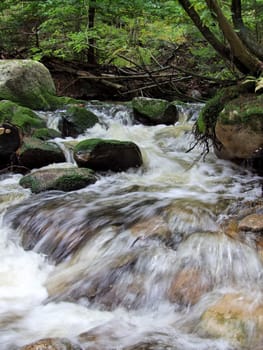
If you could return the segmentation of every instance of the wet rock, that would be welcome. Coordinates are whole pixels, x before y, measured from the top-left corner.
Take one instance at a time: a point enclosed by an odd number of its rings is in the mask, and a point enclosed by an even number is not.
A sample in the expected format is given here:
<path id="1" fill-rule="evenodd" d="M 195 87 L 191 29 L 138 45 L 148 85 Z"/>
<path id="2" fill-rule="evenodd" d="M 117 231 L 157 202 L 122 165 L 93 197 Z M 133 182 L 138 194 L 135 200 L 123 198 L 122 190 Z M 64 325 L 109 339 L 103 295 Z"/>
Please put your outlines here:
<path id="1" fill-rule="evenodd" d="M 105 260 L 104 266 L 97 268 L 95 265 L 91 272 L 87 270 L 86 274 L 83 273 L 73 281 L 68 281 L 68 284 L 64 286 L 64 291 L 60 290 L 57 294 L 57 288 L 52 288 L 56 294 L 51 295 L 53 290 L 49 289 L 49 294 L 54 301 L 72 301 L 77 302 L 86 300 L 91 304 L 99 305 L 101 307 L 106 310 L 112 310 L 120 306 L 128 309 L 133 308 L 134 310 L 140 302 L 144 289 L 144 285 L 141 276 L 132 277 L 132 272 L 137 261 L 137 254 L 132 253 Z M 127 276 L 129 276 L 129 280 L 127 282 Z"/>
<path id="2" fill-rule="evenodd" d="M 171 345 L 156 341 L 151 341 L 153 342 L 141 342 L 137 344 L 126 347 L 125 346 L 122 350 L 160 350 L 172 350 Z"/>
<path id="3" fill-rule="evenodd" d="M 236 240 L 238 240 L 251 246 L 254 248 L 256 248 L 261 259 L 263 262 L 263 200 L 259 199 L 258 200 L 246 202 L 236 206 L 230 210 L 229 217 L 221 223 L 221 227 L 222 231 L 227 235 Z"/>
<path id="4" fill-rule="evenodd" d="M 62 118 L 59 124 L 59 128 L 62 132 L 62 136 L 65 137 L 71 136 L 72 137 L 76 137 L 80 134 L 84 133 L 87 129 L 93 127 L 99 121 L 97 116 L 93 113 L 85 108 L 78 105 L 70 105 L 63 114 Z"/>
<path id="5" fill-rule="evenodd" d="M 15 126 L 11 124 L 7 123 L 3 123 L 0 127 L 0 162 L 1 166 L 0 167 L 4 167 L 11 164 L 14 157 L 16 158 L 15 155 L 16 150 L 19 148 L 21 141 L 21 136 L 18 128 Z"/>
<path id="6" fill-rule="evenodd" d="M 238 225 L 238 228 L 239 230 L 248 231 L 260 233 L 263 233 L 263 214 L 256 214 L 256 213 L 247 216 L 240 221 Z"/>
<path id="7" fill-rule="evenodd" d="M 66 161 L 63 151 L 55 144 L 42 141 L 36 138 L 24 137 L 22 145 L 18 152 L 19 164 L 29 169 L 40 168 L 53 163 L 60 163 Z"/>
<path id="8" fill-rule="evenodd" d="M 164 100 L 158 99 L 154 99 L 142 97 L 137 97 L 132 100 L 133 111 L 135 119 L 146 125 L 156 125 L 160 124 L 171 125 L 178 121 L 179 115 L 178 117 L 178 112 L 175 104 Z"/>
<path id="9" fill-rule="evenodd" d="M 144 239 L 147 237 L 160 239 L 162 241 L 168 242 L 171 236 L 171 232 L 168 225 L 165 221 L 162 216 L 155 216 L 153 217 L 146 218 L 143 220 L 141 220 L 130 226 L 129 229 L 133 235 L 139 239 L 141 238 Z"/>
<path id="10" fill-rule="evenodd" d="M 40 128 L 35 130 L 34 130 L 32 134 L 32 137 L 37 138 L 43 141 L 46 141 L 55 138 L 60 137 L 62 136 L 60 132 L 56 130 L 48 128 Z"/>
<path id="11" fill-rule="evenodd" d="M 13 101 L 30 108 L 38 110 L 43 109 L 49 109 L 53 106 L 55 97 L 55 87 L 51 76 L 47 68 L 39 62 L 31 60 L 0 60 L 0 99 L 5 99 Z"/>
<path id="12" fill-rule="evenodd" d="M 199 269 L 191 268 L 186 268 L 179 271 L 175 276 L 168 291 L 168 298 L 172 303 L 176 303 L 182 305 L 192 305 L 196 304 L 205 293 L 212 289 L 212 286 L 208 284 L 207 280 L 204 277 Z"/>
<path id="13" fill-rule="evenodd" d="M 98 139 L 87 139 L 77 144 L 74 149 L 74 158 L 77 163 L 79 167 L 87 167 L 96 171 L 106 171 L 110 170 L 115 171 L 124 171 L 130 168 L 136 167 L 140 167 L 142 164 L 142 156 L 139 147 L 135 143 L 127 141 L 108 140 Z"/>
<path id="14" fill-rule="evenodd" d="M 74 344 L 70 341 L 66 339 L 62 338 L 45 338 L 47 339 L 42 339 L 24 346 L 19 349 L 20 350 L 82 350 L 84 349 L 80 346 L 76 344 Z"/>
<path id="15" fill-rule="evenodd" d="M 65 192 L 77 190 L 85 187 L 96 182 L 96 177 L 92 170 L 85 168 L 50 168 L 46 169 L 42 169 L 33 172 L 23 177 L 20 181 L 20 185 L 25 188 L 30 188 L 33 193 L 38 193 L 43 191 L 52 190 L 65 191 Z"/>
<path id="16" fill-rule="evenodd" d="M 61 196 L 61 192 L 48 191 L 38 195 L 23 202 L 23 205 L 17 207 L 10 211 L 5 218 L 8 222 L 12 216 L 13 226 L 20 232 L 21 238 L 21 244 L 25 250 L 34 250 L 39 253 L 43 254 L 51 261 L 56 264 L 61 262 L 78 251 L 84 244 L 96 234 L 96 230 L 89 225 L 89 221 L 86 217 L 80 222 L 75 215 L 75 210 L 79 206 L 83 209 L 84 204 L 76 201 L 73 205 L 69 206 L 65 197 Z M 52 201 L 45 200 L 51 196 L 55 196 Z M 44 202 L 39 203 L 40 195 Z M 65 218 L 70 218 L 69 224 Z"/>
<path id="17" fill-rule="evenodd" d="M 223 296 L 214 304 L 209 307 L 204 313 L 201 318 L 200 329 L 200 333 L 203 335 L 226 339 L 235 345 L 244 346 L 249 345 L 249 349 L 253 343 L 256 349 L 258 344 L 262 344 L 263 338 L 262 336 L 263 332 L 263 303 L 258 299 L 239 293 L 231 293 Z"/>

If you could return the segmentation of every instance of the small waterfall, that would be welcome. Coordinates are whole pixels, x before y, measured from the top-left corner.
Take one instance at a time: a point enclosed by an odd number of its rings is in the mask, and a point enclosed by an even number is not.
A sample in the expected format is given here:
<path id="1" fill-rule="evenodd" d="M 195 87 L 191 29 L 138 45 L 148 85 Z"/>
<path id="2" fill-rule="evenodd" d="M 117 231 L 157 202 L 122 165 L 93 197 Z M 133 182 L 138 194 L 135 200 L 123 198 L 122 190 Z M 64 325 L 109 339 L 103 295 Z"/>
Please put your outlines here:
<path id="1" fill-rule="evenodd" d="M 242 240 L 226 234 L 222 223 L 228 212 L 235 204 L 257 199 L 261 196 L 260 178 L 226 161 L 219 160 L 211 153 L 204 162 L 200 157 L 200 148 L 187 153 L 193 138 L 191 130 L 201 105 L 179 105 L 180 119 L 175 125 L 144 126 L 136 122 L 128 105 L 103 104 L 95 102 L 86 105 L 101 121 L 76 139 L 54 139 L 66 153 L 68 163 L 72 165 L 72 144 L 83 139 L 97 137 L 133 141 L 140 147 L 143 157 L 143 167 L 125 172 L 101 174 L 97 182 L 81 190 L 67 193 L 52 191 L 33 195 L 19 185 L 20 175 L 5 175 L 0 178 L 0 246 L 2 261 L 0 272 L 0 325 L 0 349 L 5 350 L 14 349 L 42 338 L 68 338 L 85 349 L 108 350 L 225 350 L 262 349 L 263 285 L 262 258 L 252 240 Z M 63 111 L 41 113 L 53 127 Z"/>

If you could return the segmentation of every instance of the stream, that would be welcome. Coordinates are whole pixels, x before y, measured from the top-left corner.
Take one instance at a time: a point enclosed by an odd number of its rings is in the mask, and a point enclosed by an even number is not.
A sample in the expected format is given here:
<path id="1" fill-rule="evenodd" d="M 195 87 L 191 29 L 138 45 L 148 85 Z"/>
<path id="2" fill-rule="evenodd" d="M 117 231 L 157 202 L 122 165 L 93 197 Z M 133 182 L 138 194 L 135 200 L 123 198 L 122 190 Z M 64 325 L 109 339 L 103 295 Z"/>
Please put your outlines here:
<path id="1" fill-rule="evenodd" d="M 216 158 L 212 151 L 207 154 L 205 161 L 200 156 L 201 148 L 186 152 L 194 141 L 191 130 L 202 105 L 186 105 L 180 107 L 180 120 L 174 125 L 145 126 L 135 122 L 129 108 L 124 105 L 87 105 L 98 117 L 101 122 L 78 137 L 78 141 L 94 137 L 133 141 L 139 146 L 143 157 L 143 167 L 125 172 L 100 174 L 97 182 L 83 189 L 67 193 L 56 191 L 34 194 L 18 185 L 22 175 L 6 174 L 0 176 L 0 248 L 1 254 L 0 277 L 0 350 L 16 349 L 43 338 L 66 338 L 86 350 L 216 350 L 263 349 L 262 331 L 258 336 L 256 328 L 263 327 L 263 262 L 253 244 L 229 237 L 221 227 L 231 209 L 248 201 L 256 201 L 261 195 L 260 177 L 234 164 Z M 68 145 L 75 141 L 71 138 L 54 140 L 65 152 L 67 163 L 59 166 L 72 166 L 74 162 Z M 55 127 L 60 112 L 41 112 L 51 126 Z M 252 307 L 260 325 L 247 315 Z M 219 316 L 224 320 L 220 323 Z"/>

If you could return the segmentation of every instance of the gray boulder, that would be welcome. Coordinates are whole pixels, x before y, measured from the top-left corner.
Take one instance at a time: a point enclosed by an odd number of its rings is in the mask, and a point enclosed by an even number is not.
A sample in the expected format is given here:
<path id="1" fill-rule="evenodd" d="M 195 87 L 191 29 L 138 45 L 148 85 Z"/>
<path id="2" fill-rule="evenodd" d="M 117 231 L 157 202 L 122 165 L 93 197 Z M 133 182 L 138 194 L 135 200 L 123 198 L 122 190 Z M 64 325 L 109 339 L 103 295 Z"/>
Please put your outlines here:
<path id="1" fill-rule="evenodd" d="M 51 109 L 55 103 L 56 97 L 55 85 L 47 68 L 41 63 L 31 60 L 19 60 L 16 59 L 12 60 L 0 60 L 0 99 L 10 100 L 18 103 L 23 106 L 38 110 L 44 110 Z"/>
<path id="2" fill-rule="evenodd" d="M 20 185 L 25 188 L 30 188 L 33 193 L 38 193 L 44 191 L 50 190 L 54 190 L 65 191 L 65 192 L 77 190 L 85 187 L 88 185 L 96 182 L 96 177 L 91 169 L 84 168 L 54 168 L 40 169 L 33 172 L 23 177 L 20 181 Z"/>

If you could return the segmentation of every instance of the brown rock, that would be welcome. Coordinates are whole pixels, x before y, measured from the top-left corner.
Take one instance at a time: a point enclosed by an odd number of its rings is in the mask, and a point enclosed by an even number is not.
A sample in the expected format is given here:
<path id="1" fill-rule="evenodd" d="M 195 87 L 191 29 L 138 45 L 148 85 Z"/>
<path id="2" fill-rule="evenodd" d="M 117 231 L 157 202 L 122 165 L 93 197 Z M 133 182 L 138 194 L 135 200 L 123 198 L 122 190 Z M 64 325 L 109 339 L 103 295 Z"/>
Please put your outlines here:
<path id="1" fill-rule="evenodd" d="M 260 345 L 263 340 L 262 336 L 263 328 L 263 303 L 257 301 L 251 297 L 240 293 L 231 293 L 225 295 L 214 304 L 207 309 L 202 316 L 201 321 L 201 332 L 214 337 L 221 337 L 230 341 L 235 344 L 241 344 L 242 346 L 251 345 L 253 341 L 255 346 Z"/>
<path id="2" fill-rule="evenodd" d="M 68 340 L 67 339 L 53 338 L 45 338 L 47 339 L 42 339 L 22 347 L 20 350 L 82 350 L 82 348 L 78 345 L 72 343 Z"/>
<path id="3" fill-rule="evenodd" d="M 154 216 L 154 217 L 143 219 L 145 220 L 139 221 L 130 227 L 131 232 L 134 236 L 139 237 L 147 237 L 151 236 L 152 237 L 154 236 L 166 239 L 170 237 L 171 233 L 171 232 L 167 224 L 161 216 Z"/>
<path id="4" fill-rule="evenodd" d="M 240 221 L 238 225 L 238 228 L 241 230 L 246 231 L 259 232 L 263 232 L 263 214 L 256 214 L 256 213 L 247 216 Z"/>
<path id="5" fill-rule="evenodd" d="M 195 304 L 199 301 L 203 294 L 207 292 L 211 288 L 199 269 L 191 268 L 187 269 L 184 269 L 177 273 L 168 291 L 168 299 L 172 302 L 187 305 L 191 305 Z"/>

